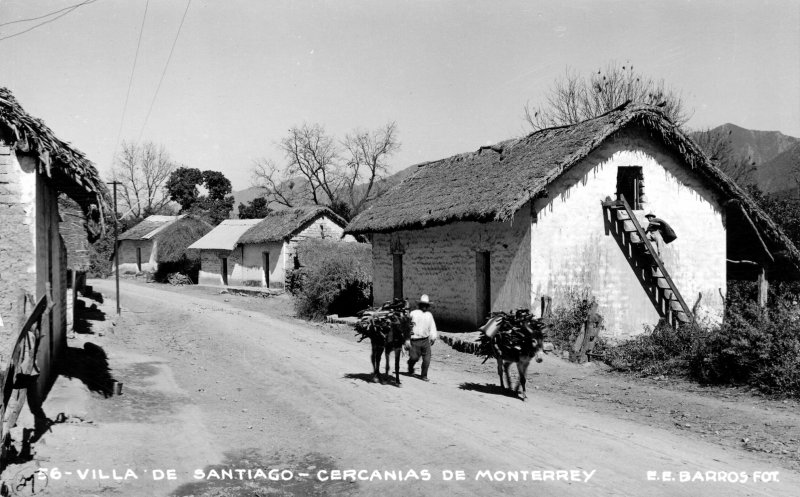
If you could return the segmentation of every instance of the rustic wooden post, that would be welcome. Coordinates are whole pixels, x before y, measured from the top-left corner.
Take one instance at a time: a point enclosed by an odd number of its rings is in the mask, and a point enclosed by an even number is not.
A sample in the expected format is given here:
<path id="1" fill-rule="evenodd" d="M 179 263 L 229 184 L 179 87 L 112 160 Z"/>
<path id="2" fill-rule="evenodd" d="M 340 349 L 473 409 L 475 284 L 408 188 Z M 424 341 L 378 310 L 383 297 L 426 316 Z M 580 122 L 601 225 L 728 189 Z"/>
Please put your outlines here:
<path id="1" fill-rule="evenodd" d="M 759 306 L 762 310 L 766 309 L 768 297 L 768 293 L 769 285 L 766 275 L 766 269 L 764 266 L 760 266 L 757 280 L 758 290 L 758 302 Z"/>
<path id="2" fill-rule="evenodd" d="M 548 296 L 541 296 L 541 318 L 546 318 L 550 316 L 551 312 L 552 298 Z"/>
<path id="3" fill-rule="evenodd" d="M 596 343 L 596 340 L 599 333 L 602 318 L 597 312 L 597 303 L 593 302 L 586 319 L 579 334 L 574 343 L 570 356 L 570 361 L 573 362 L 583 363 L 590 359 L 588 354 L 591 353 Z"/>

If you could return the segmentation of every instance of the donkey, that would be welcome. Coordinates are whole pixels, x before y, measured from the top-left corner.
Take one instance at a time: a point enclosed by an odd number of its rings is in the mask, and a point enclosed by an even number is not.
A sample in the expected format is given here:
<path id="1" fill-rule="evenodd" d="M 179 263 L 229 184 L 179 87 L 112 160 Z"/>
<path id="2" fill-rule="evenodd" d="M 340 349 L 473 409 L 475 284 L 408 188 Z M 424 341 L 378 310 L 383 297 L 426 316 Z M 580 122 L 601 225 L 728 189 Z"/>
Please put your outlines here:
<path id="1" fill-rule="evenodd" d="M 534 320 L 524 324 L 515 337 L 510 336 L 512 332 L 505 330 L 500 330 L 500 317 L 494 317 L 487 322 L 481 330 L 492 342 L 493 355 L 497 361 L 497 368 L 501 388 L 511 388 L 511 382 L 509 370 L 511 364 L 516 362 L 519 380 L 515 392 L 522 391 L 522 400 L 526 401 L 526 374 L 530 361 L 535 358 L 537 364 L 543 361 L 544 325 L 541 320 Z M 506 382 L 504 383 L 504 373 Z"/>
<path id="2" fill-rule="evenodd" d="M 371 360 L 373 367 L 373 382 L 382 382 L 380 371 L 381 355 L 385 354 L 385 374 L 389 376 L 389 356 L 392 351 L 395 355 L 395 380 L 397 385 L 401 384 L 399 375 L 401 350 L 405 342 L 410 339 L 411 333 L 411 327 L 409 324 L 410 318 L 406 315 L 393 315 L 388 318 L 390 325 L 384 333 L 376 329 L 369 335 L 372 347 Z"/>

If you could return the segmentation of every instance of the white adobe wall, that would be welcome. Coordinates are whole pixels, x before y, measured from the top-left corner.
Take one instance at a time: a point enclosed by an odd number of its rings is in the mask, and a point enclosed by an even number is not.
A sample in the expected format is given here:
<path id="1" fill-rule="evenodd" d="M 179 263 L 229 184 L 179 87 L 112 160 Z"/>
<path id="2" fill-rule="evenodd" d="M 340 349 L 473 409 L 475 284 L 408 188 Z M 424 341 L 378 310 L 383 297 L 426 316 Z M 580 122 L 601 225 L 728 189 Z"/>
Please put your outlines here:
<path id="1" fill-rule="evenodd" d="M 536 214 L 532 227 L 532 270 L 531 285 L 534 303 L 543 295 L 553 296 L 555 306 L 565 302 L 570 291 L 587 289 L 599 300 L 599 311 L 604 317 L 607 336 L 625 338 L 642 332 L 644 326 L 658 323 L 658 315 L 613 238 L 605 235 L 600 203 L 606 196 L 615 197 L 618 166 L 643 166 L 645 210 L 635 211 L 644 228 L 646 210 L 652 210 L 675 229 L 678 239 L 666 246 L 662 257 L 666 267 L 688 305 L 692 307 L 702 292 L 700 317 L 710 322 L 720 322 L 723 306 L 720 292 L 726 293 L 726 234 L 723 224 L 723 210 L 716 196 L 684 166 L 679 165 L 675 156 L 633 133 L 627 133 L 597 150 L 548 188 L 549 198 L 535 200 L 534 209 Z"/>
<path id="2" fill-rule="evenodd" d="M 141 259 L 142 263 L 141 271 L 146 272 L 154 272 L 157 270 L 156 253 L 156 240 L 121 240 L 119 252 L 120 274 L 135 273 L 139 272 L 137 265 L 136 249 L 141 248 Z"/>
<path id="3" fill-rule="evenodd" d="M 221 272 L 222 268 L 221 258 L 225 256 L 228 260 L 227 268 L 228 286 L 241 286 L 243 280 L 242 252 L 241 245 L 232 251 L 222 250 L 200 250 L 201 265 L 198 276 L 198 284 L 221 286 L 224 285 Z"/>
<path id="4" fill-rule="evenodd" d="M 507 310 L 530 307 L 530 207 L 527 203 L 515 216 L 511 222 L 500 223 L 457 222 L 442 226 L 373 235 L 373 294 L 376 305 L 393 298 L 393 250 L 403 250 L 404 295 L 413 306 L 421 294 L 428 294 L 434 302 L 432 312 L 441 328 L 454 331 L 472 331 L 479 325 L 476 318 L 477 308 L 476 252 L 490 251 L 491 293 L 491 310 Z"/>
<path id="5" fill-rule="evenodd" d="M 265 252 L 269 253 L 269 268 L 268 268 L 270 287 L 275 288 L 283 288 L 285 276 L 284 269 L 284 242 L 275 242 L 273 243 L 251 244 L 244 245 L 243 276 L 246 285 L 251 286 L 266 286 L 266 279 L 263 264 Z"/>

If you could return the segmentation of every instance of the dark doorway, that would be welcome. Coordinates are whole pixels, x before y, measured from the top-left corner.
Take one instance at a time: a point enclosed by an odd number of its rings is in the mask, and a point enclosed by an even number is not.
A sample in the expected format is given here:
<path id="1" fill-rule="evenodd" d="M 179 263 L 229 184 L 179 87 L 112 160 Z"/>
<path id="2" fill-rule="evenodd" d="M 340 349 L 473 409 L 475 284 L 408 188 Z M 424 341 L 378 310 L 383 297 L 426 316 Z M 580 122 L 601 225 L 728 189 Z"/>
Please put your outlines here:
<path id="1" fill-rule="evenodd" d="M 393 254 L 393 297 L 403 299 L 403 254 Z"/>
<path id="2" fill-rule="evenodd" d="M 617 194 L 623 194 L 631 209 L 638 210 L 643 209 L 642 204 L 642 198 L 644 194 L 644 188 L 642 167 L 638 166 L 632 166 L 628 167 L 619 167 L 617 178 Z"/>
<path id="3" fill-rule="evenodd" d="M 476 323 L 481 326 L 487 318 L 491 310 L 491 288 L 490 265 L 490 251 L 476 252 Z"/>
<path id="4" fill-rule="evenodd" d="M 136 257 L 137 271 L 140 272 L 142 271 L 142 259 L 141 248 L 137 246 L 136 251 Z"/>
<path id="5" fill-rule="evenodd" d="M 265 284 L 268 289 L 270 287 L 270 283 L 269 262 L 270 262 L 269 257 L 269 252 L 263 252 L 263 267 Z"/>
<path id="6" fill-rule="evenodd" d="M 227 286 L 228 284 L 228 259 L 222 256 L 221 261 L 221 273 L 223 284 Z"/>

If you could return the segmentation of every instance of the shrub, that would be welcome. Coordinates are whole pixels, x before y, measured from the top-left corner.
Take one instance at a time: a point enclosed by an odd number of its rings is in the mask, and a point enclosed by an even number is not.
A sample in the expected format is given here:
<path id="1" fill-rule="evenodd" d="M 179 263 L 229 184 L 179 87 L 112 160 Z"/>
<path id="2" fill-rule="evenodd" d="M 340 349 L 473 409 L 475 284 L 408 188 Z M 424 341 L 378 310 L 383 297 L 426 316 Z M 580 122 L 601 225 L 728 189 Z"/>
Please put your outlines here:
<path id="1" fill-rule="evenodd" d="M 566 350 L 571 349 L 587 318 L 596 299 L 588 290 L 573 290 L 567 292 L 566 303 L 551 310 L 551 315 L 545 321 L 548 327 L 548 339 L 553 343 L 554 347 L 560 350 Z"/>
<path id="2" fill-rule="evenodd" d="M 725 323 L 699 338 L 691 363 L 691 375 L 701 382 L 719 384 L 747 384 L 769 394 L 800 396 L 800 323 L 796 307 L 793 303 L 781 300 L 765 314 L 753 301 L 728 310 Z"/>
<path id="3" fill-rule="evenodd" d="M 295 308 L 299 316 L 309 319 L 318 320 L 329 314 L 351 315 L 369 306 L 371 302 L 371 283 L 372 279 L 371 248 L 365 244 L 309 239 L 298 244 L 297 257 L 301 267 L 292 271 L 289 276 L 289 290 L 295 298 Z"/>
<path id="4" fill-rule="evenodd" d="M 645 375 L 678 374 L 686 374 L 690 357 L 692 353 L 696 328 L 689 326 L 682 326 L 676 330 L 669 325 L 663 319 L 653 328 L 645 327 L 645 332 L 641 335 L 615 346 L 606 347 L 604 361 L 614 369 L 622 371 L 633 371 Z"/>

